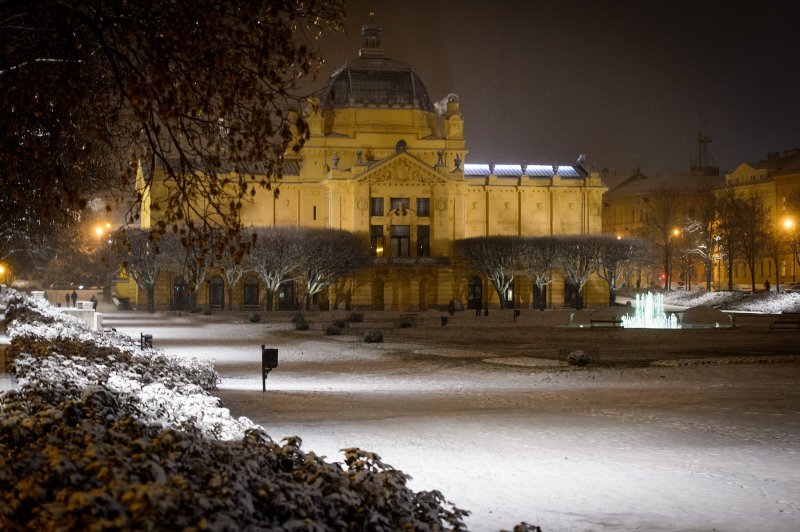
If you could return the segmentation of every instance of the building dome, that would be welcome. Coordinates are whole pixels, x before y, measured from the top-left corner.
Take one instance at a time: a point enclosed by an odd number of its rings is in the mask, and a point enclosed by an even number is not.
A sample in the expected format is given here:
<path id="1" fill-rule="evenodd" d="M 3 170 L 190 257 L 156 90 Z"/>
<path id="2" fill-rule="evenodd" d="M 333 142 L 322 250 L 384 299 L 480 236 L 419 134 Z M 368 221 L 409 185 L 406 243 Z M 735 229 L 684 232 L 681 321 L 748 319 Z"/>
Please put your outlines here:
<path id="1" fill-rule="evenodd" d="M 323 88 L 319 91 L 318 96 L 323 108 L 375 107 L 380 108 L 419 109 L 430 112 L 434 112 L 434 106 L 422 81 L 409 65 L 388 58 L 381 47 L 381 28 L 373 24 L 362 25 L 362 45 L 358 57 L 348 62 L 333 73 Z"/>

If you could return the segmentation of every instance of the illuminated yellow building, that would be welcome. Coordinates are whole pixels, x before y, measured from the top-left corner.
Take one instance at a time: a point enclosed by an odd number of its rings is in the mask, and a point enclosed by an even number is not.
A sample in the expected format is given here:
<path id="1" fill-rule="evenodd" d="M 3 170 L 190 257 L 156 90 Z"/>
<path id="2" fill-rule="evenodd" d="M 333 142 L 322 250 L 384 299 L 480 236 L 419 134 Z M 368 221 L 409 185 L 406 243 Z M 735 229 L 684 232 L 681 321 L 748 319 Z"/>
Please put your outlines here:
<path id="1" fill-rule="evenodd" d="M 742 163 L 734 171 L 721 176 L 712 172 L 713 168 L 694 168 L 688 174 L 651 178 L 637 172 L 604 195 L 603 232 L 616 234 L 620 236 L 641 235 L 645 230 L 648 203 L 654 195 L 665 192 L 677 199 L 673 216 L 676 227 L 682 227 L 686 218 L 694 218 L 702 207 L 704 195 L 711 193 L 718 194 L 728 188 L 743 196 L 759 196 L 768 210 L 775 230 L 782 233 L 784 254 L 777 265 L 765 252 L 756 269 L 756 287 L 761 287 L 768 278 L 774 286 L 777 272 L 781 284 L 798 280 L 797 254 L 800 249 L 800 209 L 800 148 L 773 154 L 756 163 Z M 733 283 L 736 288 L 749 289 L 751 284 L 749 268 L 741 257 L 733 262 Z M 704 270 L 698 260 L 690 269 L 692 273 L 691 279 L 674 277 L 675 281 L 690 282 L 693 287 L 704 283 Z M 713 283 L 715 287 L 728 288 L 727 268 L 717 260 L 714 268 Z M 659 287 L 661 270 L 657 268 L 646 273 L 647 279 L 642 281 Z"/>
<path id="2" fill-rule="evenodd" d="M 773 285 L 777 274 L 781 284 L 796 281 L 800 273 L 797 262 L 798 244 L 798 231 L 800 199 L 800 149 L 769 153 L 766 158 L 756 163 L 742 163 L 732 172 L 725 175 L 725 184 L 745 196 L 756 195 L 761 199 L 771 215 L 771 222 L 777 231 L 784 231 L 784 253 L 776 266 L 770 257 L 763 257 L 755 269 L 757 287 L 761 287 L 768 278 Z M 748 289 L 751 283 L 749 269 L 743 260 L 735 260 L 733 267 L 733 284 Z M 721 270 L 723 286 L 727 284 L 727 273 L 724 268 Z"/>
<path id="3" fill-rule="evenodd" d="M 304 112 L 311 134 L 299 154 L 287 155 L 279 197 L 264 190 L 242 208 L 244 226 L 285 225 L 338 228 L 369 236 L 375 255 L 373 265 L 318 303 L 324 308 L 415 310 L 446 307 L 453 299 L 463 307 L 499 305 L 497 295 L 485 281 L 471 272 L 456 269 L 451 259 L 454 240 L 480 235 L 556 235 L 601 233 L 601 198 L 606 189 L 598 173 L 588 173 L 581 165 L 491 164 L 468 164 L 464 122 L 458 97 L 452 93 L 437 101 L 432 100 L 418 75 L 408 66 L 388 58 L 381 46 L 381 29 L 373 24 L 362 28 L 362 47 L 358 56 L 335 71 Z M 245 298 L 246 289 L 234 289 L 234 309 L 258 306 L 257 278 L 247 276 L 241 284 L 250 282 L 250 298 Z M 531 281 L 519 278 L 512 296 L 517 307 L 531 306 Z M 588 305 L 604 305 L 608 297 L 600 282 L 592 282 L 584 299 Z M 280 307 L 289 308 L 302 299 L 295 285 L 287 285 L 280 295 Z M 175 291 L 166 277 L 163 287 L 157 291 L 157 308 L 165 308 L 175 303 L 170 299 Z M 550 305 L 563 305 L 563 281 L 549 288 Z M 208 297 L 219 307 L 218 290 Z"/>

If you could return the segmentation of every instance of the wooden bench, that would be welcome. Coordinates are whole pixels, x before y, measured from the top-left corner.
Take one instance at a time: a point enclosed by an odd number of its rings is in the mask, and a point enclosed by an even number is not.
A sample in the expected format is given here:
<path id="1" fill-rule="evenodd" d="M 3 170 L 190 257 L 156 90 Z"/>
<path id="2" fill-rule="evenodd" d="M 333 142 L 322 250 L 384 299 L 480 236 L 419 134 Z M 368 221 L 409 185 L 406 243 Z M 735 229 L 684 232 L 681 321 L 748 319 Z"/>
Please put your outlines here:
<path id="1" fill-rule="evenodd" d="M 598 327 L 615 328 L 622 327 L 622 320 L 619 318 L 613 318 L 611 319 L 591 319 L 590 322 L 592 328 Z"/>
<path id="2" fill-rule="evenodd" d="M 770 327 L 771 329 L 786 328 L 800 328 L 800 319 L 779 319 L 773 321 Z"/>
<path id="3" fill-rule="evenodd" d="M 800 328 L 800 313 L 794 312 L 786 312 L 781 314 L 779 318 L 773 321 L 770 327 L 771 329 L 782 328 Z"/>

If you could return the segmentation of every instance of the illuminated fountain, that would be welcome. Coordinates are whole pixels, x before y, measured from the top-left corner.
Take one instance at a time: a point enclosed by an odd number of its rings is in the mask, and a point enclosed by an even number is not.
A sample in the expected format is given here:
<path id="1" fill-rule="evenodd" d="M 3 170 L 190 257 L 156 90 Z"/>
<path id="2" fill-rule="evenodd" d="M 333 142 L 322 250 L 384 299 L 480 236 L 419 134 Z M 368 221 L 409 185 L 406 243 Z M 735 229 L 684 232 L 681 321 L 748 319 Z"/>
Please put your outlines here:
<path id="1" fill-rule="evenodd" d="M 635 307 L 633 315 L 627 315 L 621 317 L 623 328 L 647 328 L 676 329 L 680 328 L 676 315 L 667 315 L 664 310 L 664 297 L 660 294 L 653 294 L 649 292 L 643 295 L 637 294 L 635 298 Z"/>

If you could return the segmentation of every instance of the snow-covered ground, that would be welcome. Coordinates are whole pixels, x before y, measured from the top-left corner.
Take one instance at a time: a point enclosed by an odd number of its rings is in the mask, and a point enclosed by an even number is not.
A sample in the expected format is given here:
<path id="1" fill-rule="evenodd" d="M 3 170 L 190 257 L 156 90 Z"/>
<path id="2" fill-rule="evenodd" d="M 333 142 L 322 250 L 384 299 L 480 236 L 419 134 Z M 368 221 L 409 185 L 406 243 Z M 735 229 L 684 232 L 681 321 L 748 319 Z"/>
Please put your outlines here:
<path id="1" fill-rule="evenodd" d="M 416 490 L 437 489 L 458 506 L 473 512 L 466 522 L 472 530 L 497 530 L 524 521 L 542 526 L 544 530 L 796 530 L 800 512 L 800 363 L 706 365 L 685 367 L 625 365 L 579 370 L 532 364 L 507 364 L 502 343 L 491 342 L 501 322 L 455 316 L 446 332 L 471 336 L 467 348 L 445 343 L 441 327 L 427 320 L 424 326 L 399 330 L 386 323 L 387 343 L 362 344 L 355 329 L 339 337 L 326 337 L 318 330 L 297 333 L 288 322 L 246 324 L 243 315 L 184 316 L 107 313 L 105 323 L 138 339 L 140 332 L 153 333 L 155 346 L 175 354 L 214 360 L 222 379 L 219 394 L 235 416 L 246 416 L 263 425 L 274 438 L 297 434 L 308 449 L 338 460 L 342 448 L 357 446 L 378 453 L 385 461 L 413 476 L 410 487 Z M 799 333 L 790 330 L 756 337 L 763 345 L 748 345 L 749 352 L 779 353 L 759 361 L 796 361 L 800 351 L 793 352 Z M 279 348 L 280 366 L 269 375 L 266 394 L 261 392 L 260 344 Z M 713 335 L 674 331 L 670 342 L 726 341 L 724 330 Z M 634 331 L 573 331 L 598 340 Z M 515 324 L 515 334 L 523 335 L 532 322 Z M 548 312 L 531 316 L 557 316 L 552 321 L 566 323 L 566 318 Z M 698 305 L 695 301 L 683 300 L 687 308 Z"/>

